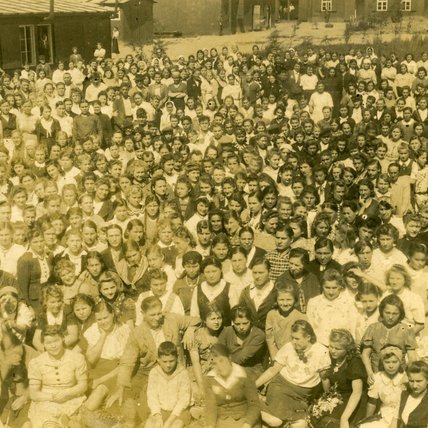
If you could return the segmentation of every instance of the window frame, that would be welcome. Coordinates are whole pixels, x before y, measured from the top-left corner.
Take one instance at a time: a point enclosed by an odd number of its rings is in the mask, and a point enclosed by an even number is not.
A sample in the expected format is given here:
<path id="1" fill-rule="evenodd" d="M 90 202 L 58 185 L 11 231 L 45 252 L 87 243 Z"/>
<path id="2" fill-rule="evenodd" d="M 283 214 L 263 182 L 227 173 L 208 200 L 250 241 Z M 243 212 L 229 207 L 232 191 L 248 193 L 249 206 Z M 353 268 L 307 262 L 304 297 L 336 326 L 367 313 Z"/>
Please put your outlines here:
<path id="1" fill-rule="evenodd" d="M 410 12 L 412 9 L 412 0 L 401 0 L 401 11 L 408 12 Z"/>
<path id="2" fill-rule="evenodd" d="M 331 12 L 333 9 L 333 0 L 321 0 L 321 12 Z"/>
<path id="3" fill-rule="evenodd" d="M 19 25 L 20 35 L 20 59 L 22 67 L 26 63 L 32 66 L 36 65 L 37 57 L 36 46 L 36 42 L 35 25 Z M 22 40 L 21 33 L 22 28 L 26 32 L 28 29 L 30 32 L 30 46 L 27 45 L 27 36 Z M 23 52 L 21 44 L 24 40 L 26 47 L 25 45 L 26 50 Z M 28 53 L 31 53 L 32 61 L 28 61 Z M 23 61 L 23 55 L 25 52 L 25 61 Z"/>
<path id="4" fill-rule="evenodd" d="M 384 12 L 388 11 L 388 0 L 376 0 L 376 11 L 379 12 Z"/>

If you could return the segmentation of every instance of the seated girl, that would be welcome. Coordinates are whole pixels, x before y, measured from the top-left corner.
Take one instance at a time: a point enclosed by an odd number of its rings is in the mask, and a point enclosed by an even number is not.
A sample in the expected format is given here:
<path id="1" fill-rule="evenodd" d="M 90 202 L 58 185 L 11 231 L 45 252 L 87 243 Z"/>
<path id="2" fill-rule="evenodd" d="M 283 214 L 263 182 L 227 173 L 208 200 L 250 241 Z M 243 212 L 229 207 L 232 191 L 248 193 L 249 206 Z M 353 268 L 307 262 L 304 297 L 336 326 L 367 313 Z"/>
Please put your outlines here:
<path id="1" fill-rule="evenodd" d="M 291 328 L 295 321 L 300 320 L 305 320 L 308 318 L 295 307 L 298 300 L 298 291 L 295 285 L 283 285 L 277 286 L 276 308 L 271 310 L 268 314 L 266 320 L 266 326 L 265 330 L 266 336 L 266 340 L 271 359 L 274 359 L 279 349 L 280 349 L 287 343 L 291 341 Z"/>
<path id="2" fill-rule="evenodd" d="M 106 271 L 101 274 L 99 278 L 99 291 L 101 299 L 109 303 L 113 306 L 116 315 L 121 322 L 126 323 L 131 327 L 133 327 L 135 319 L 135 303 L 133 299 L 126 296 L 123 290 L 121 281 L 117 274 L 111 271 Z"/>
<path id="3" fill-rule="evenodd" d="M 402 392 L 397 412 L 391 424 L 391 428 L 403 427 L 410 428 L 416 428 L 428 426 L 428 364 L 424 361 L 416 361 L 409 364 L 406 370 L 408 381 L 408 386 L 407 390 Z"/>
<path id="4" fill-rule="evenodd" d="M 193 347 L 190 350 L 190 354 L 193 372 L 196 383 L 196 392 L 194 389 L 194 395 L 196 400 L 199 401 L 203 398 L 203 378 L 213 367 L 211 355 L 211 347 L 218 342 L 218 338 L 223 326 L 223 317 L 219 308 L 214 304 L 209 306 L 209 307 L 202 318 L 203 325 L 195 331 Z"/>
<path id="5" fill-rule="evenodd" d="M 387 345 L 381 350 L 380 359 L 383 369 L 374 375 L 374 382 L 370 387 L 368 393 L 368 401 L 366 411 L 366 417 L 359 425 L 360 428 L 390 428 L 392 420 L 393 420 L 400 401 L 400 397 L 405 387 L 406 376 L 402 368 L 403 354 L 400 348 L 391 345 Z M 377 408 L 379 411 L 375 414 Z"/>
<path id="6" fill-rule="evenodd" d="M 213 368 L 204 379 L 205 383 L 205 388 L 204 388 L 206 400 L 205 423 L 205 428 L 255 428 L 260 426 L 260 404 L 257 394 L 257 390 L 253 382 L 249 380 L 244 369 L 238 365 L 232 362 L 228 349 L 224 345 L 216 344 L 212 348 L 211 353 L 213 361 Z"/>
<path id="7" fill-rule="evenodd" d="M 43 352 L 44 348 L 42 340 L 42 332 L 48 327 L 53 326 L 57 326 L 63 337 L 65 346 L 71 349 L 78 343 L 78 329 L 77 322 L 73 313 L 69 312 L 65 306 L 63 293 L 60 287 L 53 285 L 48 285 L 42 291 L 42 312 L 37 319 L 37 327 L 34 334 L 33 341 L 33 345 L 38 351 Z"/>
<path id="8" fill-rule="evenodd" d="M 83 335 L 87 342 L 86 357 L 89 367 L 89 373 L 91 393 L 97 395 L 104 391 L 106 397 L 108 393 L 116 384 L 116 380 L 120 358 L 121 358 L 130 332 L 130 328 L 127 324 L 123 324 L 118 321 L 115 314 L 114 309 L 110 304 L 104 301 L 100 301 L 96 305 L 94 310 L 96 322 L 85 331 Z"/>
<path id="9" fill-rule="evenodd" d="M 29 362 L 28 373 L 31 403 L 28 415 L 32 428 L 40 428 L 48 426 L 64 426 L 75 427 L 80 426 L 74 418 L 86 398 L 84 394 L 87 389 L 87 368 L 85 357 L 80 353 L 66 349 L 65 339 L 60 325 L 47 325 L 43 331 L 39 333 L 40 352 L 44 352 Z"/>
<path id="10" fill-rule="evenodd" d="M 270 383 L 267 390 L 266 405 L 262 410 L 262 420 L 272 427 L 280 427 L 286 420 L 291 428 L 296 428 L 306 427 L 307 412 L 311 401 L 319 395 L 322 389 L 321 384 L 327 388 L 328 384 L 324 379 L 324 374 L 331 364 L 327 348 L 318 343 L 313 329 L 306 320 L 298 320 L 291 327 L 291 341 L 283 346 L 278 352 L 275 357 L 273 366 L 266 370 L 255 382 L 258 387 Z"/>
<path id="11" fill-rule="evenodd" d="M 219 337 L 219 343 L 225 345 L 229 351 L 232 362 L 236 363 L 245 368 L 250 379 L 256 379 L 263 371 L 263 365 L 267 352 L 264 332 L 260 329 L 252 325 L 251 312 L 246 306 L 235 306 L 231 311 L 231 315 L 232 326 L 226 326 L 221 333 Z"/>
<path id="12" fill-rule="evenodd" d="M 80 274 L 77 280 L 78 284 L 78 293 L 82 293 L 91 296 L 96 300 L 99 296 L 99 290 L 98 286 L 100 274 L 107 270 L 106 269 L 102 255 L 96 251 L 88 251 L 86 258 L 86 267 L 84 271 Z"/>

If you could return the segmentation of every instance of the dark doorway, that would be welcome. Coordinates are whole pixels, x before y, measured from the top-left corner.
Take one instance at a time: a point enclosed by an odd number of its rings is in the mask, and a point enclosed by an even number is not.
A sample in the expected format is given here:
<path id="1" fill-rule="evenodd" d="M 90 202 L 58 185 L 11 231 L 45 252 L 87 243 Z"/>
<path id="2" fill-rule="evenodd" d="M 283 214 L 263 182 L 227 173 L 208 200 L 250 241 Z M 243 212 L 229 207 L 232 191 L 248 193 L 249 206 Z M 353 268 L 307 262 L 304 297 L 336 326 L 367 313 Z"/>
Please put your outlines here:
<path id="1" fill-rule="evenodd" d="M 279 5 L 279 19 L 284 20 L 297 20 L 298 18 L 298 4 L 299 0 L 280 0 Z"/>

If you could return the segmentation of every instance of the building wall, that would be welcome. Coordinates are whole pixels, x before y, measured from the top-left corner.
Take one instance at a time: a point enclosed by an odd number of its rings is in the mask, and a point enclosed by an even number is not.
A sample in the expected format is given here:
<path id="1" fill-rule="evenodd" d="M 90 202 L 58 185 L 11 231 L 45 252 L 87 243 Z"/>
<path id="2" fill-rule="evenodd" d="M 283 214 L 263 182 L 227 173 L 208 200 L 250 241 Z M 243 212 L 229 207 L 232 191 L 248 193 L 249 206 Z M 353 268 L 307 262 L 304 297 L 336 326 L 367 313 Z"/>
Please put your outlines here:
<path id="1" fill-rule="evenodd" d="M 403 16 L 406 16 L 407 14 L 422 15 L 426 15 L 428 12 L 428 0 L 412 0 L 411 7 L 411 11 L 407 12 L 403 11 Z M 376 0 L 365 0 L 365 17 L 372 13 L 382 13 L 380 12 L 376 12 L 376 4 L 377 4 Z"/>
<path id="2" fill-rule="evenodd" d="M 73 46 L 77 46 L 80 52 L 85 59 L 90 59 L 93 55 L 97 42 L 101 42 L 105 48 L 109 57 L 111 50 L 111 43 L 110 20 L 108 15 L 98 14 L 87 14 L 81 15 L 77 14 L 64 16 L 56 15 L 53 22 L 44 19 L 44 16 L 30 16 L 22 15 L 11 17 L 0 17 L 0 43 L 2 68 L 9 70 L 21 67 L 19 26 L 22 25 L 52 24 L 52 33 L 54 62 L 68 59 Z M 16 43 L 10 43 L 10 39 L 16 41 Z"/>
<path id="3" fill-rule="evenodd" d="M 330 15 L 330 21 L 339 21 L 348 20 L 357 13 L 359 19 L 361 19 L 368 16 L 373 13 L 382 13 L 380 12 L 376 12 L 376 0 L 332 0 L 332 12 Z M 298 11 L 298 19 L 302 21 L 324 21 L 325 17 L 324 13 L 321 10 L 321 0 L 299 0 Z M 411 12 L 403 12 L 403 16 L 409 13 L 417 15 L 426 15 L 428 12 L 428 0 L 412 0 L 412 8 Z"/>
<path id="4" fill-rule="evenodd" d="M 137 0 L 132 0 L 121 5 L 121 12 L 120 16 L 121 20 L 121 39 L 127 43 L 142 44 L 153 40 L 153 4 L 152 0 L 141 1 Z"/>
<path id="5" fill-rule="evenodd" d="M 325 19 L 325 13 L 321 11 L 321 0 L 299 0 L 298 7 L 298 19 L 302 21 L 312 21 L 323 22 Z M 355 12 L 355 0 L 332 0 L 332 10 L 329 17 L 329 21 L 338 21 L 349 20 L 351 16 L 354 16 Z"/>
<path id="6" fill-rule="evenodd" d="M 219 21 L 221 10 L 221 0 L 156 0 L 153 6 L 154 20 L 154 32 L 173 32 L 177 31 L 186 35 L 201 34 L 218 34 L 219 30 Z"/>

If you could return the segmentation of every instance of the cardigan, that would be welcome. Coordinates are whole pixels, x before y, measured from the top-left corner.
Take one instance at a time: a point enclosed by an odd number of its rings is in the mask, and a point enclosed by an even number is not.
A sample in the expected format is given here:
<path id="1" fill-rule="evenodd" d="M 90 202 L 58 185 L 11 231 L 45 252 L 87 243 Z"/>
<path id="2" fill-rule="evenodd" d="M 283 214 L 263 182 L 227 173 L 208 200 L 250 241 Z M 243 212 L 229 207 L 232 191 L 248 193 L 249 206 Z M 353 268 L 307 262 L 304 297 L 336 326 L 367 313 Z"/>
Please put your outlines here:
<path id="1" fill-rule="evenodd" d="M 416 408 L 410 413 L 407 425 L 402 421 L 401 416 L 408 398 L 409 398 L 409 391 L 403 391 L 401 395 L 398 416 L 399 414 L 398 428 L 426 428 L 428 425 L 428 392 L 426 393 L 422 400 Z"/>
<path id="2" fill-rule="evenodd" d="M 253 367 L 262 364 L 266 354 L 266 345 L 264 332 L 258 328 L 253 326 L 251 328 L 247 337 L 243 339 L 242 344 L 238 343 L 237 336 L 233 326 L 229 326 L 224 328 L 219 337 L 218 343 L 225 345 L 229 350 L 231 354 L 231 360 L 235 363 L 240 365 L 243 367 Z"/>

